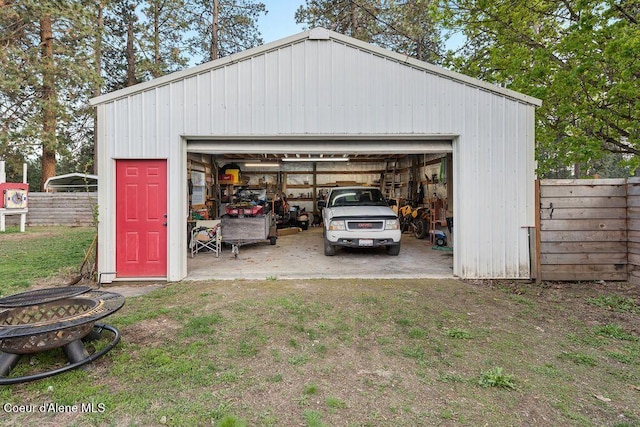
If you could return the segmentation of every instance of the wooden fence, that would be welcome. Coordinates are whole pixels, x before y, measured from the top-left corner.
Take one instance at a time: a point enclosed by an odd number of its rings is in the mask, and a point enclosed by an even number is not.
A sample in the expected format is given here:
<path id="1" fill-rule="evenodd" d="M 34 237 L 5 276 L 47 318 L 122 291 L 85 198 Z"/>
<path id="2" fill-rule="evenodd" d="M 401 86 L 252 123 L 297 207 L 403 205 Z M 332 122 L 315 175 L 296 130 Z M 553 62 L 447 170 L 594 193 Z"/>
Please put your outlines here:
<path id="1" fill-rule="evenodd" d="M 55 225 L 74 226 L 89 226 L 93 225 L 94 217 L 94 207 L 97 206 L 97 193 L 93 192 L 68 192 L 50 193 L 30 192 L 28 195 L 28 211 L 26 220 L 27 226 L 51 226 Z M 6 216 L 6 225 L 19 225 L 19 215 L 15 216 Z"/>
<path id="2" fill-rule="evenodd" d="M 541 180 L 540 185 L 539 263 L 541 280 L 628 280 L 627 179 L 600 179 L 598 180 Z"/>
<path id="3" fill-rule="evenodd" d="M 640 284 L 640 178 L 629 178 L 627 185 L 627 215 L 628 237 L 628 258 L 629 282 L 636 284 Z"/>

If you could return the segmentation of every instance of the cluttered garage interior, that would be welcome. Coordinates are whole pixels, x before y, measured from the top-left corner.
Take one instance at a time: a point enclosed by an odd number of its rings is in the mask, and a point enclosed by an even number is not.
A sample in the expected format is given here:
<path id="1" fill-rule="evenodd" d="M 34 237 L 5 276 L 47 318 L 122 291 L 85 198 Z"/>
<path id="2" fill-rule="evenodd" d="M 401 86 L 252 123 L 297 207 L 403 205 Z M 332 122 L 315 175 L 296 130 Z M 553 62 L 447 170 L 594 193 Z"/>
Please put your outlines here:
<path id="1" fill-rule="evenodd" d="M 415 154 L 367 153 L 242 153 L 209 154 L 189 151 L 187 159 L 189 197 L 188 242 L 190 256 L 188 263 L 189 278 L 205 278 L 214 271 L 217 278 L 235 278 L 240 276 L 262 279 L 269 277 L 361 277 L 379 277 L 381 270 L 394 277 L 451 277 L 453 266 L 453 208 L 452 153 L 421 153 Z M 402 236 L 399 257 L 388 257 L 384 248 L 363 247 L 365 240 L 352 247 L 340 247 L 332 258 L 323 257 L 323 211 L 318 202 L 325 201 L 329 190 L 344 187 L 368 187 L 379 191 L 398 219 L 398 223 Z M 203 149 L 200 143 L 189 149 Z M 374 269 L 365 266 L 377 265 Z"/>

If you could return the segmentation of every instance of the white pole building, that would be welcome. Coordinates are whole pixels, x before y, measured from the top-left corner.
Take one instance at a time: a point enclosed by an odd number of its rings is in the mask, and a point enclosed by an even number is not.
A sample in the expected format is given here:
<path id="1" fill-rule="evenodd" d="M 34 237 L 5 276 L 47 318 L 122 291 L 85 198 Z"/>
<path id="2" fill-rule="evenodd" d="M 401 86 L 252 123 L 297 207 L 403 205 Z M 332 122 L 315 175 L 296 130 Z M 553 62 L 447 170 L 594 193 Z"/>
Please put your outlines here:
<path id="1" fill-rule="evenodd" d="M 97 158 L 100 183 L 98 192 L 99 214 L 99 269 L 103 282 L 124 279 L 163 278 L 174 282 L 187 277 L 187 245 L 186 220 L 188 216 L 187 153 L 294 153 L 331 154 L 354 153 L 453 153 L 453 215 L 455 219 L 453 275 L 462 278 L 529 278 L 531 274 L 529 228 L 534 226 L 535 203 L 534 114 L 540 100 L 453 72 L 318 27 L 284 39 L 92 99 L 98 110 Z M 140 247 L 150 265 L 135 267 L 138 257 L 126 248 Z M 149 222 L 119 233 L 127 222 L 136 223 L 141 215 L 148 217 Z"/>

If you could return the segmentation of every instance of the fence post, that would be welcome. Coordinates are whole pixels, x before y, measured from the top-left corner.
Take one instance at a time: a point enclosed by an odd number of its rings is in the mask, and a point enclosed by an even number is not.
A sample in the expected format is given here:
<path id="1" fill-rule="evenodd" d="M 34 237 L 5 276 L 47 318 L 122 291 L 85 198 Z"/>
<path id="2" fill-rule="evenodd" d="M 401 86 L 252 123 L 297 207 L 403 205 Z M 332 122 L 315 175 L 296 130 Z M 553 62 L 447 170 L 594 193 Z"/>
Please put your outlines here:
<path id="1" fill-rule="evenodd" d="M 640 177 L 632 177 L 627 179 L 627 202 L 628 254 L 628 281 L 633 284 L 640 285 Z"/>
<path id="2" fill-rule="evenodd" d="M 540 226 L 541 222 L 540 213 L 541 206 L 540 195 L 540 179 L 535 179 L 535 212 L 534 242 L 533 264 L 532 266 L 536 284 L 540 284 L 542 282 L 541 273 L 541 245 Z"/>

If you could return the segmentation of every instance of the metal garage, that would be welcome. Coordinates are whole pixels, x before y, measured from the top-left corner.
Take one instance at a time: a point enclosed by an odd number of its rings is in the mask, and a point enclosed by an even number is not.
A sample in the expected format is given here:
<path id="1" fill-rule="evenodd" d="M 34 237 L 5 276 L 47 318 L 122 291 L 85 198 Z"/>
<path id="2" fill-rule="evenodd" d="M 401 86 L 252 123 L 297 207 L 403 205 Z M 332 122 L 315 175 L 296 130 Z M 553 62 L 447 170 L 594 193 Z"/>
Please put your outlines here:
<path id="1" fill-rule="evenodd" d="M 92 99 L 98 113 L 97 154 L 101 185 L 99 191 L 99 270 L 103 281 L 155 278 L 177 281 L 187 277 L 187 235 L 184 228 L 188 214 L 187 156 L 191 152 L 215 154 L 236 153 L 323 155 L 386 153 L 404 154 L 453 153 L 453 215 L 455 219 L 453 275 L 464 278 L 528 278 L 530 274 L 529 228 L 534 226 L 534 118 L 536 99 L 399 55 L 325 29 L 317 28 L 253 49 Z M 129 223 L 128 231 L 118 234 L 119 225 Z"/>

